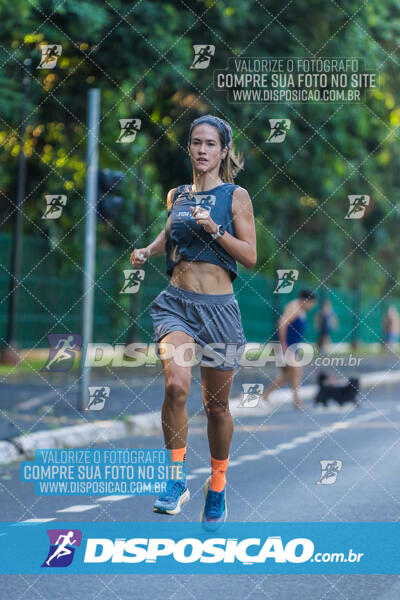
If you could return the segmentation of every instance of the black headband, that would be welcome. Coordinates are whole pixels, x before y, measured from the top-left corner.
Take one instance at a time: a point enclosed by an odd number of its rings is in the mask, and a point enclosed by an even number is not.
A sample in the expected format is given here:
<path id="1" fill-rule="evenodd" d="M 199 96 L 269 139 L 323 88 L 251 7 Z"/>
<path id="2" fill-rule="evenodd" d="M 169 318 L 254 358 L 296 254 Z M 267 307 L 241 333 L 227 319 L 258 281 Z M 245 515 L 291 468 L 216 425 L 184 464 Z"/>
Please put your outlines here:
<path id="1" fill-rule="evenodd" d="M 189 145 L 191 140 L 192 130 L 197 126 L 206 123 L 215 126 L 219 130 L 222 135 L 223 142 L 222 145 L 224 147 L 229 146 L 232 140 L 232 136 L 230 128 L 226 123 L 217 117 L 210 115 L 205 115 L 194 120 L 191 124 L 189 134 Z"/>

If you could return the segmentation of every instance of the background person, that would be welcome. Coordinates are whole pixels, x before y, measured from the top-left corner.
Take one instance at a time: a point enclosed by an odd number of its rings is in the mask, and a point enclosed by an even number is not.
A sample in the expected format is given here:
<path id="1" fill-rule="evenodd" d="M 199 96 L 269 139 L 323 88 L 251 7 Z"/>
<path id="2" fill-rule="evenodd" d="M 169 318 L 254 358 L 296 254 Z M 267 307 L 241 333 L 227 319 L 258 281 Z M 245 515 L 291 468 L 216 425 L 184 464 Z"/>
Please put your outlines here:
<path id="1" fill-rule="evenodd" d="M 315 316 L 314 325 L 318 332 L 317 345 L 318 349 L 323 354 L 326 350 L 328 345 L 331 341 L 331 334 L 333 330 L 337 329 L 339 323 L 336 315 L 333 310 L 331 300 L 325 299 L 320 310 Z"/>
<path id="2" fill-rule="evenodd" d="M 306 313 L 314 307 L 316 303 L 316 296 L 311 290 L 303 289 L 299 293 L 298 297 L 287 304 L 278 322 L 278 333 L 283 355 L 292 345 L 304 342 L 304 337 L 306 322 Z M 285 381 L 289 381 L 293 391 L 294 406 L 298 409 L 302 409 L 302 405 L 298 395 L 298 390 L 303 372 L 303 368 L 299 366 L 292 366 L 287 364 L 281 368 L 281 371 L 277 377 L 263 392 L 263 399 L 267 401 L 270 392 L 280 387 Z"/>
<path id="3" fill-rule="evenodd" d="M 396 306 L 392 304 L 388 308 L 384 316 L 382 324 L 384 342 L 389 350 L 393 350 L 398 342 L 400 326 L 400 318 Z"/>
<path id="4" fill-rule="evenodd" d="M 243 164 L 233 151 L 231 126 L 216 117 L 208 115 L 195 120 L 190 127 L 188 149 L 193 169 L 193 183 L 173 189 L 168 194 L 168 219 L 165 229 L 148 248 L 136 250 L 132 253 L 131 261 L 134 266 L 140 266 L 148 257 L 167 252 L 167 272 L 171 277 L 170 284 L 151 302 L 150 311 L 165 377 L 165 397 L 162 409 L 162 424 L 166 448 L 171 449 L 173 461 L 183 461 L 186 456 L 188 421 L 186 404 L 191 382 L 191 367 L 177 365 L 173 357 L 163 360 L 162 355 L 166 343 L 176 346 L 194 341 L 203 347 L 215 342 L 234 343 L 241 347 L 240 353 L 231 365 L 208 366 L 204 356 L 201 362 L 201 376 L 203 401 L 208 421 L 207 429 L 211 459 L 211 476 L 204 483 L 205 503 L 200 518 L 207 529 L 218 528 L 227 519 L 225 488 L 230 446 L 233 433 L 233 422 L 229 407 L 229 395 L 234 375 L 246 342 L 242 326 L 239 306 L 233 292 L 232 282 L 237 276 L 237 261 L 250 269 L 256 264 L 256 238 L 252 203 L 246 190 L 233 184 L 235 174 Z M 166 492 L 156 500 L 153 510 L 175 515 L 190 497 L 186 481 L 168 481 Z M 204 210 L 194 195 L 207 193 L 209 210 Z M 215 202 L 210 202 L 210 196 L 214 196 Z"/>

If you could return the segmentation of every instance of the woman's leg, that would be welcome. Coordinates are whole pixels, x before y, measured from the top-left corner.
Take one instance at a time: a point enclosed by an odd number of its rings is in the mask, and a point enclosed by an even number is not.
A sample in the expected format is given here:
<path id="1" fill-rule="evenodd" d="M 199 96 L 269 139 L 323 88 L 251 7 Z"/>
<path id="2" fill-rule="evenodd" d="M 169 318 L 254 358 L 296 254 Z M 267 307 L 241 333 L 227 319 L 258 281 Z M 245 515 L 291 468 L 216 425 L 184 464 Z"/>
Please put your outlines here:
<path id="1" fill-rule="evenodd" d="M 231 441 L 233 433 L 233 420 L 229 408 L 229 396 L 234 374 L 234 369 L 230 370 L 218 370 L 214 368 L 201 366 L 202 391 L 203 403 L 208 421 L 208 426 L 207 428 L 210 452 L 212 457 L 218 460 L 224 460 L 228 458 Z"/>
<path id="2" fill-rule="evenodd" d="M 191 380 L 191 366 L 178 365 L 175 356 L 168 357 L 168 343 L 176 349 L 179 345 L 193 342 L 193 338 L 184 332 L 174 331 L 165 336 L 159 344 L 159 351 L 165 377 L 165 395 L 162 410 L 162 425 L 166 449 L 171 450 L 172 462 L 181 462 L 186 460 L 186 452 L 188 421 L 186 403 L 190 388 Z M 181 506 L 189 500 L 190 496 L 185 477 L 183 481 L 171 479 L 166 483 L 166 487 L 154 504 L 152 511 L 167 514 L 176 514 L 180 512 Z"/>
<path id="3" fill-rule="evenodd" d="M 186 406 L 187 398 L 190 390 L 191 380 L 191 366 L 181 366 L 176 363 L 175 357 L 163 359 L 162 356 L 166 351 L 166 344 L 172 344 L 176 349 L 179 345 L 194 341 L 192 337 L 181 331 L 173 331 L 165 336 L 159 344 L 159 351 L 165 377 L 165 391 L 164 402 L 162 408 L 162 425 L 166 449 L 180 449 L 186 447 L 188 424 L 188 418 Z"/>
<path id="4" fill-rule="evenodd" d="M 287 367 L 289 374 L 289 379 L 291 386 L 293 390 L 293 394 L 294 406 L 298 409 L 302 409 L 303 407 L 300 399 L 298 393 L 298 389 L 300 386 L 303 371 L 302 367 L 290 366 Z"/>
<path id="5" fill-rule="evenodd" d="M 225 489 L 230 447 L 233 433 L 233 420 L 229 408 L 229 395 L 234 375 L 234 369 L 226 370 L 220 370 L 209 367 L 201 367 L 202 389 L 203 402 L 208 421 L 208 436 L 211 459 L 211 477 L 206 480 L 204 485 L 205 503 L 200 515 L 200 520 L 207 530 L 216 530 L 224 523 L 227 517 L 227 510 Z"/>
<path id="6" fill-rule="evenodd" d="M 265 401 L 267 400 L 270 393 L 274 390 L 278 388 L 289 378 L 288 367 L 286 366 L 281 368 L 279 374 L 275 379 L 264 391 L 262 396 Z"/>

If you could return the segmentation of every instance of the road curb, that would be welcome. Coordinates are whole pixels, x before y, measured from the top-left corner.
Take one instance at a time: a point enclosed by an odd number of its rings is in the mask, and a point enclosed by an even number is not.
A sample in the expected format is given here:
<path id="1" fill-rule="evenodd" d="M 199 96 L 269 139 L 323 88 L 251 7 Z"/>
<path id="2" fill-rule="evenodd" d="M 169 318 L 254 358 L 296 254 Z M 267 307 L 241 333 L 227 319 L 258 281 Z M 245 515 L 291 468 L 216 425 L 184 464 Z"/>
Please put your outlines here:
<path id="1" fill-rule="evenodd" d="M 20 453 L 16 447 L 11 443 L 7 441 L 0 441 L 0 465 L 4 465 L 19 460 Z"/>
<path id="2" fill-rule="evenodd" d="M 15 462 L 32 458 L 35 450 L 40 448 L 51 449 L 75 448 L 118 439 L 131 435 L 147 435 L 161 429 L 161 411 L 155 411 L 127 417 L 122 421 L 111 420 L 99 421 L 87 424 L 62 427 L 57 429 L 40 431 L 25 435 L 18 436 L 7 441 L 0 441 L 0 466 Z M 255 408 L 241 407 L 242 398 L 238 397 L 230 399 L 230 409 L 233 417 L 257 417 L 270 414 L 280 406 L 292 402 L 292 393 L 289 388 L 272 392 L 268 404 L 263 403 Z M 365 374 L 360 377 L 360 387 L 363 389 L 400 382 L 400 370 L 396 371 L 382 371 Z M 314 397 L 318 388 L 314 385 L 305 385 L 300 388 L 299 393 L 300 400 L 308 400 Z"/>
<path id="3" fill-rule="evenodd" d="M 161 412 L 152 412 L 127 417 L 120 421 L 112 420 L 98 421 L 93 423 L 63 427 L 56 429 L 39 431 L 26 435 L 22 435 L 12 438 L 8 441 L 0 441 L 0 465 L 32 458 L 36 449 L 59 449 L 83 447 L 97 443 L 102 443 L 132 435 L 145 435 L 161 429 Z"/>

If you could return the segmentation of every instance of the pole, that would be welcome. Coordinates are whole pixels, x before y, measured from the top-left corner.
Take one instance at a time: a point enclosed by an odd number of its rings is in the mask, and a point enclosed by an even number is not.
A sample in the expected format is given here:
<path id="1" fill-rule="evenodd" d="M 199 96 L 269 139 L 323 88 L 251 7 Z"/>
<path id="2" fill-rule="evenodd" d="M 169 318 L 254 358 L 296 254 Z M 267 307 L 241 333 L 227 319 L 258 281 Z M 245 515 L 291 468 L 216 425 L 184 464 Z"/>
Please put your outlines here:
<path id="1" fill-rule="evenodd" d="M 21 113 L 21 121 L 19 129 L 20 147 L 18 158 L 18 168 L 17 191 L 13 236 L 12 240 L 10 272 L 7 327 L 5 341 L 3 348 L 3 356 L 6 362 L 18 363 L 18 345 L 16 339 L 16 315 L 18 282 L 20 274 L 20 268 L 22 245 L 22 221 L 21 210 L 25 196 L 26 182 L 26 157 L 24 151 L 24 145 L 27 125 L 26 121 L 31 80 L 30 66 L 33 61 L 29 58 L 24 60 L 24 73 L 22 81 L 22 85 L 23 99 Z"/>
<path id="2" fill-rule="evenodd" d="M 92 341 L 95 273 L 96 223 L 97 186 L 98 176 L 98 144 L 100 109 L 100 89 L 90 89 L 88 96 L 88 134 L 87 157 L 87 169 L 85 193 L 85 232 L 83 292 L 82 331 L 82 346 L 80 386 L 78 402 L 78 410 L 83 411 L 87 406 L 88 387 L 90 383 L 90 366 L 85 366 L 85 357 L 88 345 Z"/>

